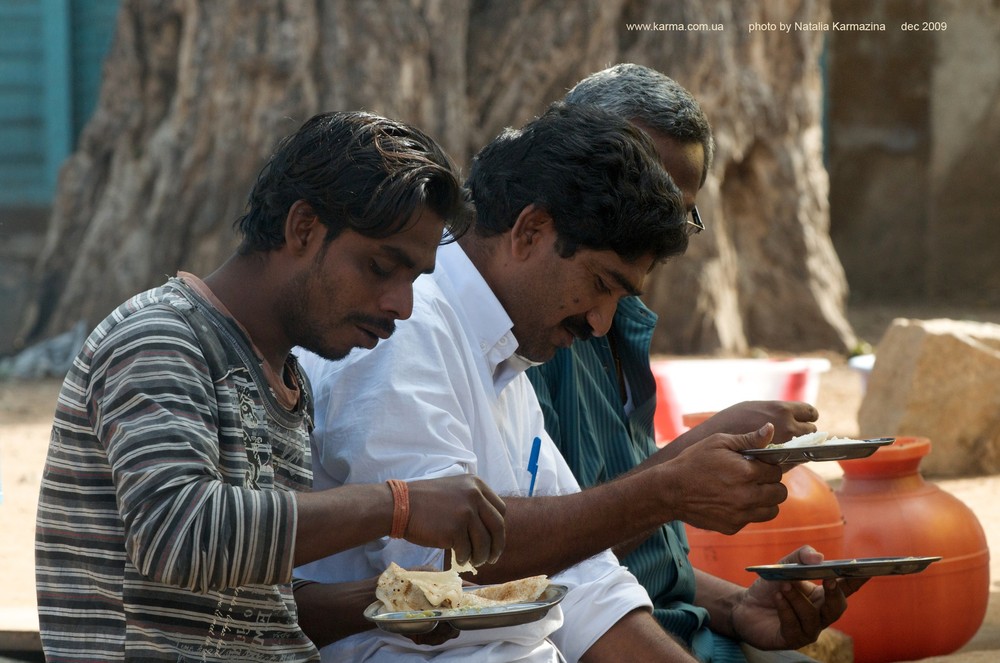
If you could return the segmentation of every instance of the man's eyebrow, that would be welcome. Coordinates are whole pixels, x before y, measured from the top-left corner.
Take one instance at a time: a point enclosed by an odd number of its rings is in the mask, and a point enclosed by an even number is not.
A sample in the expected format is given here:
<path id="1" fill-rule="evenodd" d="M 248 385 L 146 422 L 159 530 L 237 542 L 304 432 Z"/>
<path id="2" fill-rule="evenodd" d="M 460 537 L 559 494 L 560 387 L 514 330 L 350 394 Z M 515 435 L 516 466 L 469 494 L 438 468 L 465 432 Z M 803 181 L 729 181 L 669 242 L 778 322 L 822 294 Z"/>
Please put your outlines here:
<path id="1" fill-rule="evenodd" d="M 615 281 L 631 296 L 641 296 L 644 292 L 639 288 L 638 288 L 621 272 L 611 269 L 608 273 L 611 278 Z"/>
<path id="2" fill-rule="evenodd" d="M 408 269 L 415 269 L 417 265 L 414 259 L 405 251 L 395 246 L 386 244 L 382 244 L 379 249 L 384 253 L 388 254 L 397 263 Z M 433 266 L 422 270 L 421 273 L 426 274 L 431 274 L 434 270 Z"/>

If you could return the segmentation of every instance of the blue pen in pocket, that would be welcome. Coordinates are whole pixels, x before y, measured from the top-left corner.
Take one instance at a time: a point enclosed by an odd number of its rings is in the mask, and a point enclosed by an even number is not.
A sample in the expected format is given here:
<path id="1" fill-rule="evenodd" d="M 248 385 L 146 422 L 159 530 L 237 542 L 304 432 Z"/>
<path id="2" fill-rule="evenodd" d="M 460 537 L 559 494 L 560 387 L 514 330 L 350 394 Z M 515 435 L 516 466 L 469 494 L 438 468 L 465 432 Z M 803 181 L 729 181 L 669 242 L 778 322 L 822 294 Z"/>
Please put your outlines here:
<path id="1" fill-rule="evenodd" d="M 540 451 L 541 441 L 540 437 L 535 437 L 533 441 L 529 458 L 527 469 L 531 476 L 530 486 L 529 487 L 528 496 L 532 496 L 538 469 L 538 459 Z"/>

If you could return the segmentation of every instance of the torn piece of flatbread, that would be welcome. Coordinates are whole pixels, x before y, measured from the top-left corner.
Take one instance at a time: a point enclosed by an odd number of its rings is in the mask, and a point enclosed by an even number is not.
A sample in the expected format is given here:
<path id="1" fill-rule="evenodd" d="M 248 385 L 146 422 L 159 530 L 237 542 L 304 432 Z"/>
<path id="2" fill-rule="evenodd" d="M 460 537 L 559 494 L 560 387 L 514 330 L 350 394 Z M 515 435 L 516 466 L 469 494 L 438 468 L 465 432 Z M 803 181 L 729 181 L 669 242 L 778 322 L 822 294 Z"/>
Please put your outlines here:
<path id="1" fill-rule="evenodd" d="M 537 575 L 495 585 L 484 586 L 473 590 L 469 590 L 466 594 L 490 601 L 494 601 L 498 604 L 523 603 L 537 600 L 550 585 L 547 575 Z"/>
<path id="2" fill-rule="evenodd" d="M 475 576 L 478 572 L 476 569 L 471 563 L 471 559 L 464 564 L 458 565 L 455 552 L 452 548 L 451 555 L 451 569 L 458 573 L 470 572 Z"/>
<path id="3" fill-rule="evenodd" d="M 534 601 L 545 591 L 549 584 L 547 577 L 543 575 L 520 579 L 497 585 L 490 585 L 463 592 L 461 579 L 455 569 L 437 572 L 427 571 L 408 571 L 391 562 L 389 567 L 383 572 L 377 583 L 376 596 L 389 612 L 418 611 L 439 608 L 478 608 Z"/>

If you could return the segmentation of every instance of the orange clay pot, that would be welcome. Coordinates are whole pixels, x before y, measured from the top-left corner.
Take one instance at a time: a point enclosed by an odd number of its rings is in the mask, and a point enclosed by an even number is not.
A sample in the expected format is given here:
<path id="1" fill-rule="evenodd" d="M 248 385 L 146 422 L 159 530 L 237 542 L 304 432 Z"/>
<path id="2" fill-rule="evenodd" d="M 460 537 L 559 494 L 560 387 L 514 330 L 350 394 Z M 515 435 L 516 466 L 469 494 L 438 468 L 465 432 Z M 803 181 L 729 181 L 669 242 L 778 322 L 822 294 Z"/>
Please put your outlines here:
<path id="1" fill-rule="evenodd" d="M 684 432 L 686 428 L 683 423 L 681 410 L 671 383 L 661 374 L 655 373 L 656 387 L 656 406 L 654 412 L 654 432 L 656 445 L 662 447 Z"/>
<path id="2" fill-rule="evenodd" d="M 788 498 L 780 505 L 778 517 L 763 523 L 751 523 L 732 536 L 686 526 L 691 551 L 689 557 L 694 567 L 744 586 L 751 584 L 759 576 L 744 569 L 748 566 L 776 563 L 787 554 L 806 544 L 813 546 L 829 560 L 843 558 L 844 525 L 840 507 L 832 490 L 823 478 L 802 464 L 785 473 L 782 480 L 788 491 Z"/>
<path id="3" fill-rule="evenodd" d="M 865 459 L 839 461 L 845 473 L 841 486 L 835 491 L 845 518 L 844 549 L 848 558 L 892 556 L 939 556 L 943 558 L 918 574 L 874 578 L 848 599 L 848 610 L 833 626 L 854 638 L 855 663 L 874 663 L 911 660 L 952 653 L 970 640 L 983 623 L 989 596 L 989 553 L 983 529 L 974 513 L 964 503 L 919 475 L 919 462 L 931 449 L 930 439 L 918 437 L 898 437 L 895 442 Z"/>

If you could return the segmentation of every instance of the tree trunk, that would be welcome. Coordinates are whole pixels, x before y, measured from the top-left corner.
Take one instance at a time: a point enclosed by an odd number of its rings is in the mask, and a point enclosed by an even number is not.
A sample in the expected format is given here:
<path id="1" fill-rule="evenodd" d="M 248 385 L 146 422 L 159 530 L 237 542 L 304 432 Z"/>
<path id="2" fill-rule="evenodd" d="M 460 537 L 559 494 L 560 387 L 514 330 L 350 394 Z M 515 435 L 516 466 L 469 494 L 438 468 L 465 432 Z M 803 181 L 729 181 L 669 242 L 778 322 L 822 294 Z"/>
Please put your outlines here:
<path id="1" fill-rule="evenodd" d="M 742 352 L 753 346 L 783 350 L 850 349 L 855 337 L 844 315 L 846 281 L 828 234 L 827 180 L 820 156 L 820 33 L 747 33 L 749 22 L 785 20 L 818 21 L 828 16 L 828 0 L 744 3 L 739 0 L 562 1 L 378 0 L 357 1 L 243 0 L 126 0 L 121 9 L 114 47 L 106 62 L 99 106 L 74 155 L 64 164 L 46 243 L 34 271 L 34 289 L 22 328 L 28 342 L 65 330 L 81 318 L 93 325 L 122 300 L 182 269 L 206 275 L 236 246 L 231 224 L 242 212 L 249 187 L 276 140 L 320 110 L 364 108 L 422 126 L 462 163 L 505 126 L 518 126 L 563 94 L 578 79 L 615 61 L 635 61 L 660 69 L 690 89 L 702 103 L 717 135 L 717 159 L 698 203 L 710 229 L 692 241 L 687 255 L 657 270 L 646 301 L 664 318 L 653 344 L 656 352 Z M 629 31 L 627 22 L 720 24 L 722 31 Z"/>

